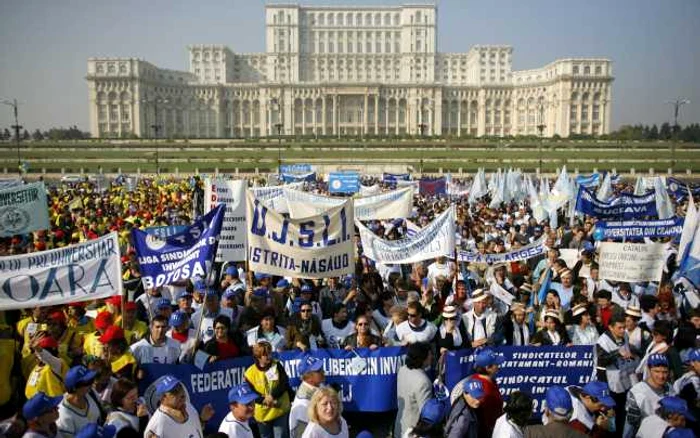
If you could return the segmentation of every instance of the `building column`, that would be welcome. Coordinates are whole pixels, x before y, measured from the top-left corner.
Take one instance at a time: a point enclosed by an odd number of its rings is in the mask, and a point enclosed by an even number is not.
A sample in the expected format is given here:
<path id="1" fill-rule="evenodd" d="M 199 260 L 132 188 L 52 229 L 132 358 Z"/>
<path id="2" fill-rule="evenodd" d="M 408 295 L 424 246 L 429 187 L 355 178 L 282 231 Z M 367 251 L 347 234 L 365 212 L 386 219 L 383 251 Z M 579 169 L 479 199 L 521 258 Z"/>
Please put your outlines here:
<path id="1" fill-rule="evenodd" d="M 385 136 L 389 136 L 389 124 L 390 116 L 389 112 L 390 106 L 390 102 L 387 98 L 385 101 Z"/>
<path id="2" fill-rule="evenodd" d="M 326 104 L 326 100 L 325 93 L 322 98 L 322 113 L 321 117 L 322 121 L 322 135 L 326 136 L 327 132 L 327 124 L 326 109 L 327 111 Z"/>
<path id="3" fill-rule="evenodd" d="M 395 129 L 395 134 L 397 137 L 400 133 L 400 128 L 399 123 L 400 117 L 400 99 L 398 99 L 396 105 L 396 109 L 395 120 L 396 124 Z M 408 116 L 408 100 L 407 102 L 407 118 Z M 407 121 L 407 127 L 408 125 L 408 119 Z M 408 131 L 408 126 L 407 129 Z"/>
<path id="4" fill-rule="evenodd" d="M 239 130 L 241 137 L 245 138 L 244 123 L 244 102 L 246 101 L 239 101 Z"/>
<path id="5" fill-rule="evenodd" d="M 318 127 L 317 122 L 318 124 L 317 115 L 317 99 L 312 100 L 312 134 L 317 135 L 318 135 Z"/>
<path id="6" fill-rule="evenodd" d="M 374 125 L 375 123 L 374 135 L 378 136 L 379 134 L 379 95 L 375 93 L 374 100 Z"/>
<path id="7" fill-rule="evenodd" d="M 307 109 L 306 100 L 302 101 L 302 135 L 305 135 L 306 133 L 306 113 Z"/>
<path id="8" fill-rule="evenodd" d="M 332 111 L 333 121 L 333 131 L 332 135 L 339 135 L 339 129 L 338 108 L 338 95 L 334 93 L 333 98 L 333 107 Z"/>
<path id="9" fill-rule="evenodd" d="M 485 107 L 485 101 L 486 99 L 485 90 L 481 89 L 483 90 L 479 90 L 478 106 L 477 123 L 477 136 L 480 137 L 485 134 L 485 114 L 486 116 Z"/>
<path id="10" fill-rule="evenodd" d="M 462 114 L 461 107 L 462 103 L 461 96 L 458 101 L 457 111 L 457 136 L 461 138 L 461 128 L 462 124 L 461 119 L 461 112 Z"/>
<path id="11" fill-rule="evenodd" d="M 368 134 L 369 120 L 369 110 L 368 112 L 369 97 L 367 93 L 365 93 L 364 100 L 362 128 L 362 134 L 364 135 Z"/>

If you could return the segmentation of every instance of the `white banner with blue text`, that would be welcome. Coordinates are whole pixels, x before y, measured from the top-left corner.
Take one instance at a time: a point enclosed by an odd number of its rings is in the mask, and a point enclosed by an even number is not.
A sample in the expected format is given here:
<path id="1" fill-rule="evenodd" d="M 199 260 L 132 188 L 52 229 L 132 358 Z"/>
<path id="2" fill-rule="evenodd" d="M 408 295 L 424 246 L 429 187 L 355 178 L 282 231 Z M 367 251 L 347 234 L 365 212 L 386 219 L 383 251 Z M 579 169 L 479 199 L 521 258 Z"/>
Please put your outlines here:
<path id="1" fill-rule="evenodd" d="M 354 214 L 355 220 L 379 220 L 410 217 L 412 210 L 412 205 L 414 193 L 414 187 L 406 187 L 400 189 L 369 196 L 354 198 Z M 285 194 L 288 204 L 289 213 L 292 218 L 300 218 L 318 215 L 332 207 L 340 205 L 345 201 L 341 198 L 333 198 L 295 190 L 286 189 Z"/>
<path id="2" fill-rule="evenodd" d="M 341 205 L 330 208 L 322 214 L 301 219 L 287 218 L 266 206 L 263 202 L 256 198 L 253 191 L 247 190 L 247 227 L 248 259 L 251 270 L 268 274 L 304 278 L 324 278 L 352 274 L 354 270 L 354 253 L 353 232 L 354 214 L 352 198 L 345 200 Z"/>
<path id="3" fill-rule="evenodd" d="M 442 256 L 453 257 L 455 245 L 455 209 L 453 205 L 427 226 L 419 231 L 412 237 L 395 241 L 385 240 L 375 234 L 361 223 L 355 222 L 359 229 L 364 255 L 375 262 L 393 264 L 405 264 L 418 262 Z"/>
<path id="4" fill-rule="evenodd" d="M 245 240 L 246 236 L 245 223 L 245 192 L 247 185 L 247 180 L 229 180 L 219 178 L 215 179 L 207 179 L 205 187 L 205 202 L 204 213 L 209 212 L 221 204 L 227 204 L 219 239 L 215 261 L 219 262 L 228 261 L 245 261 Z"/>
<path id="5" fill-rule="evenodd" d="M 0 310 L 8 310 L 58 305 L 74 302 L 99 299 L 122 294 L 121 263 L 117 233 L 113 232 L 100 238 L 58 249 L 0 258 Z"/>

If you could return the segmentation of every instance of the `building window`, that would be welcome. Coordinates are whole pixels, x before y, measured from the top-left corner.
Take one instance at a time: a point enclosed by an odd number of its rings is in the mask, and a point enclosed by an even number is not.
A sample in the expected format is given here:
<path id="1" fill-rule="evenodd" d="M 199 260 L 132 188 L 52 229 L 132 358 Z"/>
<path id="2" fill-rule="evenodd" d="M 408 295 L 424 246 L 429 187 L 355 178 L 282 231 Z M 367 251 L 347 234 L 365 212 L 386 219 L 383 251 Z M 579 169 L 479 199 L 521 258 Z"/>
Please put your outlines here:
<path id="1" fill-rule="evenodd" d="M 601 75 L 602 73 L 602 67 L 598 65 L 598 66 L 595 67 L 595 74 L 597 75 Z"/>
<path id="2" fill-rule="evenodd" d="M 570 109 L 570 119 L 572 123 L 578 122 L 577 121 L 577 107 L 573 105 L 572 105 Z"/>
<path id="3" fill-rule="evenodd" d="M 581 115 L 581 121 L 583 122 L 587 122 L 588 120 L 588 105 L 584 104 L 583 106 L 582 104 Z"/>
<path id="4" fill-rule="evenodd" d="M 585 66 L 584 69 L 584 75 L 590 75 L 591 69 L 590 71 L 590 66 Z"/>
<path id="5" fill-rule="evenodd" d="M 592 119 L 594 122 L 598 122 L 600 119 L 600 106 L 598 105 L 593 105 Z"/>
<path id="6" fill-rule="evenodd" d="M 574 65 L 573 68 L 573 73 L 574 75 L 578 75 L 579 73 L 579 67 L 578 65 Z"/>

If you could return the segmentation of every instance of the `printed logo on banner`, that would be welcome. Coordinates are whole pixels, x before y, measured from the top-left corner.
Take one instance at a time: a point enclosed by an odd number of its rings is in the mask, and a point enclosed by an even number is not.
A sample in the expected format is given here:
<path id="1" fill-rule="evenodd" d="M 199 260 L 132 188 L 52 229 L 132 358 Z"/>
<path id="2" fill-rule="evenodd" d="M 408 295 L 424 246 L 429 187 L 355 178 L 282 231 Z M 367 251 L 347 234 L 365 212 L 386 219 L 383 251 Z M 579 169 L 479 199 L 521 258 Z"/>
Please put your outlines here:
<path id="1" fill-rule="evenodd" d="M 357 193 L 360 189 L 360 180 L 359 173 L 355 172 L 331 172 L 329 175 L 329 193 Z"/>
<path id="2" fill-rule="evenodd" d="M 25 234 L 30 232 L 49 228 L 49 222 L 46 193 L 46 191 L 43 181 L 25 185 L 15 185 L 0 191 L 0 237 L 7 237 L 19 234 Z"/>
<path id="3" fill-rule="evenodd" d="M 141 279 L 145 289 L 162 286 L 197 276 L 205 276 L 211 264 L 224 217 L 225 205 L 222 204 L 197 220 L 185 229 L 182 233 L 162 239 L 157 236 L 148 234 L 144 231 L 137 229 L 132 229 L 132 236 L 142 275 Z"/>
<path id="4" fill-rule="evenodd" d="M 171 226 L 149 227 L 144 230 L 148 234 L 157 236 L 161 238 L 165 238 L 173 236 L 177 234 L 181 233 L 186 230 L 187 226 L 177 225 Z"/>

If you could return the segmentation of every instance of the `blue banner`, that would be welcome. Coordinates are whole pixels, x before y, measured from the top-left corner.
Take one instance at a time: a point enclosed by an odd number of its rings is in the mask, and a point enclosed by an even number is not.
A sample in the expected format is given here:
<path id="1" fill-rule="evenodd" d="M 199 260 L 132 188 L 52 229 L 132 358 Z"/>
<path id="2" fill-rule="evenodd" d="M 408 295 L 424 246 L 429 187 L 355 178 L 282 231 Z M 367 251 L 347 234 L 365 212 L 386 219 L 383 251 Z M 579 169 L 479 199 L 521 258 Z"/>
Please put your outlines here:
<path id="1" fill-rule="evenodd" d="M 282 181 L 286 183 L 302 182 L 307 181 L 312 182 L 316 180 L 316 172 L 310 172 L 308 173 L 302 174 L 282 173 L 280 176 Z"/>
<path id="2" fill-rule="evenodd" d="M 286 164 L 280 166 L 280 172 L 283 173 L 293 174 L 296 173 L 312 173 L 312 168 L 311 164 L 305 163 L 298 163 L 296 164 Z"/>
<path id="3" fill-rule="evenodd" d="M 688 194 L 688 189 L 695 196 L 700 196 L 700 184 L 695 184 L 686 182 L 673 177 L 668 177 L 666 180 L 668 193 L 678 200 L 681 201 L 687 198 Z"/>
<path id="4" fill-rule="evenodd" d="M 496 381 L 502 395 L 508 395 L 515 391 L 523 391 L 529 393 L 535 401 L 535 418 L 540 419 L 543 410 L 542 405 L 546 391 L 552 385 L 566 386 L 571 385 L 583 386 L 593 378 L 595 369 L 594 346 L 551 346 L 531 347 L 498 347 L 494 349 L 505 358 L 496 376 Z M 473 373 L 473 349 L 467 349 L 447 353 L 445 364 L 445 384 L 451 390 L 463 379 Z"/>
<path id="5" fill-rule="evenodd" d="M 396 184 L 397 181 L 409 181 L 410 179 L 410 174 L 406 173 L 399 174 L 387 173 L 383 173 L 382 178 L 382 182 L 389 184 Z"/>
<path id="6" fill-rule="evenodd" d="M 216 245 L 222 226 L 225 210 L 225 204 L 221 204 L 194 222 L 181 233 L 164 238 L 159 237 L 138 229 L 132 229 L 132 236 L 140 267 L 144 288 L 148 289 L 165 285 L 197 276 L 204 277 L 207 273 L 216 251 Z"/>
<path id="7" fill-rule="evenodd" d="M 676 237 L 682 233 L 684 219 L 676 217 L 663 220 L 639 221 L 598 221 L 595 225 L 594 237 L 598 240 L 613 239 L 619 240 L 626 239 L 655 238 Z"/>
<path id="8" fill-rule="evenodd" d="M 323 360 L 327 385 L 337 384 L 340 388 L 345 411 L 380 412 L 390 411 L 397 408 L 396 377 L 399 369 L 405 361 L 405 350 L 399 347 L 388 347 L 374 350 L 364 349 L 356 349 L 357 356 L 353 352 L 335 349 L 311 350 L 312 355 Z M 165 374 L 172 374 L 186 385 L 191 402 L 198 410 L 208 403 L 212 404 L 216 411 L 214 418 L 207 423 L 207 429 L 217 428 L 228 411 L 227 392 L 231 387 L 243 382 L 245 370 L 254 363 L 251 356 L 208 363 L 203 370 L 189 364 L 168 365 L 160 364 L 145 364 L 141 366 L 145 374 L 140 383 L 140 394 L 144 394 L 148 403 L 153 395 L 152 383 Z M 304 354 L 297 351 L 289 351 L 278 354 L 280 359 L 290 380 L 290 384 L 294 390 L 300 385 L 298 365 Z"/>
<path id="9" fill-rule="evenodd" d="M 654 192 L 639 196 L 627 194 L 623 194 L 616 197 L 607 202 L 599 200 L 593 192 L 581 186 L 578 193 L 576 205 L 576 211 L 601 219 L 611 219 L 615 220 L 626 219 L 641 219 L 648 216 L 658 217 L 655 196 Z"/>
<path id="10" fill-rule="evenodd" d="M 419 192 L 421 195 L 428 196 L 445 195 L 447 192 L 447 186 L 445 177 L 441 177 L 436 179 L 422 178 L 419 182 Z"/>
<path id="11" fill-rule="evenodd" d="M 353 194 L 359 192 L 360 188 L 360 176 L 358 172 L 331 172 L 329 175 L 329 185 L 328 183 L 329 193 L 336 193 Z"/>
<path id="12" fill-rule="evenodd" d="M 148 235 L 154 235 L 163 239 L 179 234 L 186 230 L 188 226 L 180 225 L 175 225 L 173 226 L 169 226 L 149 227 L 144 230 Z"/>
<path id="13" fill-rule="evenodd" d="M 598 186 L 600 183 L 600 174 L 596 173 L 589 176 L 580 175 L 576 177 L 576 182 L 578 185 L 587 187 Z"/>

